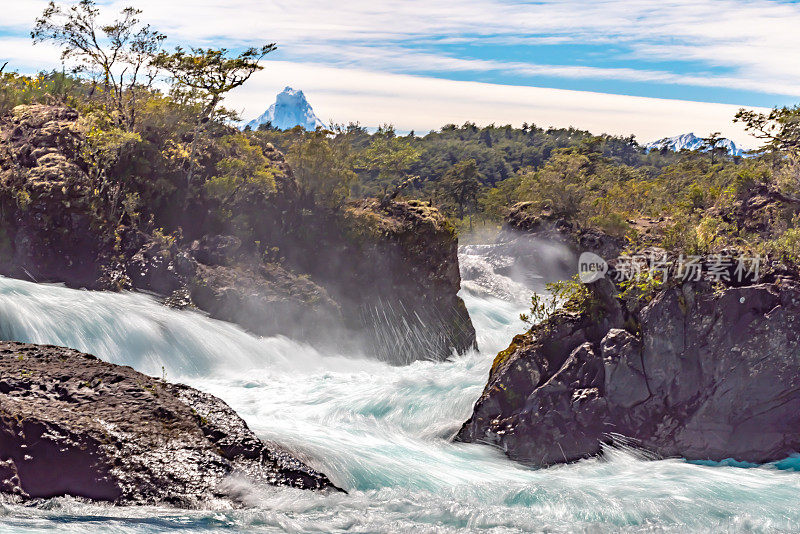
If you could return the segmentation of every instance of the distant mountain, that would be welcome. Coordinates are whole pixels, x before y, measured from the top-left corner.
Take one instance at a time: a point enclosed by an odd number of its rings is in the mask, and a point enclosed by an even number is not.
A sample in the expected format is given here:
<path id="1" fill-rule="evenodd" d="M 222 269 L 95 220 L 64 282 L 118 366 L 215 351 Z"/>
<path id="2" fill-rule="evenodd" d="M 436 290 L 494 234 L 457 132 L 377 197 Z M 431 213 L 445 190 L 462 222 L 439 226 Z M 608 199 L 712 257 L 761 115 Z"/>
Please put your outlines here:
<path id="1" fill-rule="evenodd" d="M 283 130 L 292 128 L 299 125 L 308 130 L 315 130 L 317 126 L 324 126 L 323 122 L 317 116 L 301 90 L 296 90 L 288 86 L 276 96 L 276 101 L 262 115 L 247 123 L 254 131 L 259 125 L 269 123 L 275 128 Z"/>
<path id="2" fill-rule="evenodd" d="M 700 150 L 704 140 L 693 133 L 687 133 L 678 136 L 668 137 L 646 144 L 645 147 L 648 150 L 659 150 L 668 149 L 673 151 L 690 150 Z M 730 155 L 737 156 L 742 156 L 744 151 L 736 146 L 731 140 L 723 138 L 719 140 L 716 146 L 720 148 L 724 148 Z"/>

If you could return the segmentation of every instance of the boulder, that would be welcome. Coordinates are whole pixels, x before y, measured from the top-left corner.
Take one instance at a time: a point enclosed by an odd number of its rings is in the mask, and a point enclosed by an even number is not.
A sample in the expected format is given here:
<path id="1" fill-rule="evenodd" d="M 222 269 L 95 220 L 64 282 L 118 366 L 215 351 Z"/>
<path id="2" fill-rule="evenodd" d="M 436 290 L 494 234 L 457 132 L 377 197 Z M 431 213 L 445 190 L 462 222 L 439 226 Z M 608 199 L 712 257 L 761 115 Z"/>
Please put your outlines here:
<path id="1" fill-rule="evenodd" d="M 253 483 L 318 490 L 335 487 L 328 478 L 277 446 L 260 440 L 224 401 L 184 385 L 172 384 L 70 349 L 0 341 L 0 491 L 18 499 L 47 498 L 66 495 L 122 504 L 163 504 L 185 507 L 203 506 L 221 499 L 236 500 L 225 488 L 228 477 L 241 477 Z"/>
<path id="2" fill-rule="evenodd" d="M 322 251 L 309 257 L 318 267 L 309 266 L 309 271 L 325 282 L 353 325 L 364 333 L 369 349 L 376 355 L 391 362 L 402 363 L 420 359 L 442 360 L 449 357 L 455 352 L 462 353 L 476 346 L 475 330 L 463 301 L 458 295 L 461 285 L 458 255 L 458 240 L 455 230 L 443 214 L 426 202 L 414 200 L 380 202 L 374 198 L 348 204 L 341 218 L 337 231 L 324 237 L 333 253 Z"/>
<path id="3" fill-rule="evenodd" d="M 285 335 L 306 340 L 316 340 L 327 339 L 326 335 L 342 325 L 343 318 L 340 306 L 328 295 L 327 291 L 306 277 L 296 275 L 278 264 L 255 262 L 249 265 L 243 262 L 234 266 L 198 264 L 195 276 L 189 284 L 189 293 L 192 303 L 209 313 L 212 317 L 236 323 L 257 335 Z"/>
<path id="4" fill-rule="evenodd" d="M 656 293 L 651 301 L 639 311 L 631 312 L 622 301 L 609 294 L 597 298 L 617 309 L 613 312 L 590 310 L 574 315 L 558 313 L 516 339 L 495 361 L 486 387 L 456 439 L 469 442 L 488 442 L 501 448 L 512 458 L 535 465 L 569 462 L 600 453 L 603 444 L 624 441 L 660 456 L 719 461 L 727 458 L 758 463 L 780 460 L 800 449 L 800 285 L 783 282 L 721 288 L 702 281 L 672 284 Z"/>

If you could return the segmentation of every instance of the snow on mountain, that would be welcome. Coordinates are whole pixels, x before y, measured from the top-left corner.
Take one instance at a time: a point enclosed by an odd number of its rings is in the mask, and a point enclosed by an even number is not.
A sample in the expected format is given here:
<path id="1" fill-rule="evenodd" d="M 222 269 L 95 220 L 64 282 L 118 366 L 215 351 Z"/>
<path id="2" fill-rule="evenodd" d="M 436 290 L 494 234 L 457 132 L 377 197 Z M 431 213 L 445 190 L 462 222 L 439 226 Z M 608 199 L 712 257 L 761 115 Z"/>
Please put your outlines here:
<path id="1" fill-rule="evenodd" d="M 704 140 L 693 133 L 687 133 L 678 136 L 668 137 L 649 143 L 645 145 L 646 150 L 659 150 L 668 149 L 673 151 L 690 150 L 701 150 Z M 744 151 L 736 146 L 731 140 L 723 138 L 716 143 L 716 147 L 725 149 L 730 155 L 737 156 L 742 156 Z"/>
<path id="2" fill-rule="evenodd" d="M 288 86 L 276 96 L 276 101 L 262 115 L 247 123 L 253 130 L 257 129 L 259 125 L 269 123 L 275 128 L 283 130 L 289 129 L 299 125 L 308 130 L 314 130 L 318 126 L 324 126 L 323 122 L 317 116 L 301 90 L 296 90 Z"/>

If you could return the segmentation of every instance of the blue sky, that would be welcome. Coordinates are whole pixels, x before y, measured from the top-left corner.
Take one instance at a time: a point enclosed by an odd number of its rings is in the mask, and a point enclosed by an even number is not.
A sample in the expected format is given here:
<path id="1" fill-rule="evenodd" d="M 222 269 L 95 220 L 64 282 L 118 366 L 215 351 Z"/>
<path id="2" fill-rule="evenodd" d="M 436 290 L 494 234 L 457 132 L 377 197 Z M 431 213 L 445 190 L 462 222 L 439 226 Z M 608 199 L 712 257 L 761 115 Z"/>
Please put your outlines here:
<path id="1" fill-rule="evenodd" d="M 170 44 L 239 47 L 274 41 L 280 46 L 248 88 L 233 95 L 229 103 L 248 117 L 260 114 L 284 84 L 302 87 L 320 116 L 339 121 L 388 122 L 421 130 L 472 116 L 478 122 L 531 122 L 597 128 L 614 133 L 634 132 L 642 138 L 680 133 L 681 123 L 673 120 L 682 108 L 674 100 L 710 103 L 686 113 L 684 130 L 714 128 L 741 140 L 745 139 L 725 118 L 738 106 L 769 107 L 800 102 L 800 4 L 796 1 L 754 0 L 625 0 L 510 2 L 495 0 L 389 2 L 358 0 L 348 2 L 224 0 L 133 0 L 103 2 L 109 15 L 130 4 L 144 11 L 140 17 L 170 36 Z M 0 60 L 25 73 L 57 64 L 57 51 L 46 45 L 31 46 L 26 34 L 46 3 L 41 0 L 0 0 Z M 636 120 L 622 102 L 602 95 L 645 97 L 652 100 L 631 100 L 630 110 L 639 110 Z M 604 120 L 592 106 L 606 107 Z"/>

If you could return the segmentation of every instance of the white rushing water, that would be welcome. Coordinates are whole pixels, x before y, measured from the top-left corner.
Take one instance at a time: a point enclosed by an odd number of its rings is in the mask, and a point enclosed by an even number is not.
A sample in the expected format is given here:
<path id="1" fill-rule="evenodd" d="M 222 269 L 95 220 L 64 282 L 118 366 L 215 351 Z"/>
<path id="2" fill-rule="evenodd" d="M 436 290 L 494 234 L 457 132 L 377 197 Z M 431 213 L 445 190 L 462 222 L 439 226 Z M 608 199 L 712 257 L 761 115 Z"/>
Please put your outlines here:
<path id="1" fill-rule="evenodd" d="M 793 531 L 800 525 L 800 474 L 790 469 L 792 462 L 754 468 L 694 465 L 679 460 L 647 461 L 630 451 L 612 450 L 605 457 L 541 470 L 527 468 L 506 459 L 499 451 L 480 445 L 455 444 L 448 441 L 468 415 L 485 382 L 493 355 L 524 327 L 517 317 L 523 305 L 491 296 L 491 291 L 473 286 L 462 291 L 478 333 L 481 350 L 440 363 L 417 362 L 407 366 L 391 366 L 362 355 L 339 354 L 335 347 L 322 351 L 282 337 L 259 339 L 230 324 L 209 319 L 198 313 L 169 310 L 146 295 L 96 293 L 0 278 L 0 338 L 70 346 L 169 380 L 181 381 L 224 398 L 260 436 L 285 444 L 307 458 L 350 494 L 320 494 L 290 489 L 246 488 L 249 506 L 239 509 L 190 511 L 147 507 L 116 507 L 60 498 L 25 506 L 0 504 L 0 532 L 43 532 L 55 529 L 66 532 L 440 532 L 463 531 L 513 532 L 694 531 Z M 500 280 L 499 287 L 508 288 L 511 282 Z"/>

